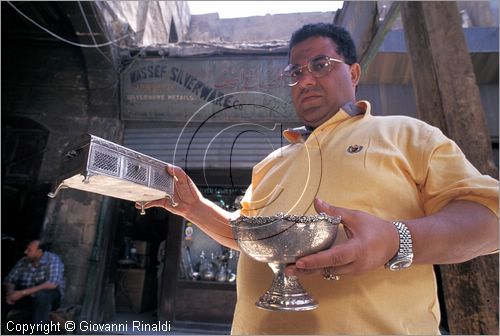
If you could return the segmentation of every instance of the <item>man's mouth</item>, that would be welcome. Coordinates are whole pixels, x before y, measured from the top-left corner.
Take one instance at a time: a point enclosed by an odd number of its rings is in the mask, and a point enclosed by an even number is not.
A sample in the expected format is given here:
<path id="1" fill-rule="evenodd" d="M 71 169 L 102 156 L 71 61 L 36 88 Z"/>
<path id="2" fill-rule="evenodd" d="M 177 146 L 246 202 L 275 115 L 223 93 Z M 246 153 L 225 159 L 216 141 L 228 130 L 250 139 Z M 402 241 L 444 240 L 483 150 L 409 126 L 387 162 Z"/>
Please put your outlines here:
<path id="1" fill-rule="evenodd" d="M 306 94 L 301 97 L 300 101 L 302 104 L 305 103 L 313 101 L 316 99 L 321 98 L 321 96 L 316 94 Z"/>

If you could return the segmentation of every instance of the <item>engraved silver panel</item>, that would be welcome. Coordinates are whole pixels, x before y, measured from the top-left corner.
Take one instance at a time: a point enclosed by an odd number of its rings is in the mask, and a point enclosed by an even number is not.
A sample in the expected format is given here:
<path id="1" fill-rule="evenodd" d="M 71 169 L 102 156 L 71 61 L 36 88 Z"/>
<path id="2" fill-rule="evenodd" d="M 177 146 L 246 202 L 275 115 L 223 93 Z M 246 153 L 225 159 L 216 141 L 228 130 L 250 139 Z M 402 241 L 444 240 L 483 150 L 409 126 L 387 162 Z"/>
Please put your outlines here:
<path id="1" fill-rule="evenodd" d="M 172 198 L 174 191 L 174 180 L 165 170 L 167 163 L 148 156 L 90 134 L 86 134 L 68 146 L 62 157 L 60 178 L 55 192 L 48 194 L 53 198 L 61 188 L 72 188 L 141 203 L 167 197 Z"/>

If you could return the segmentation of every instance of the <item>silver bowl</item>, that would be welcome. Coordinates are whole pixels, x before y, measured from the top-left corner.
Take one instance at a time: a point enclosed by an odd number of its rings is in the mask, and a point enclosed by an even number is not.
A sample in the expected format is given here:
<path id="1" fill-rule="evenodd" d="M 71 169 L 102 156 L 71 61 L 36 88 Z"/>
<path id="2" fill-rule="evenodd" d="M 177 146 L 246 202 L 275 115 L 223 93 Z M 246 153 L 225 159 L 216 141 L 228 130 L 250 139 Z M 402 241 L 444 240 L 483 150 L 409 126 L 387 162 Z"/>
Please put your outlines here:
<path id="1" fill-rule="evenodd" d="M 255 260 L 267 263 L 273 271 L 275 275 L 270 289 L 260 297 L 256 303 L 257 307 L 268 310 L 293 311 L 303 311 L 317 308 L 318 304 L 305 290 L 301 285 L 296 276 L 287 276 L 284 271 L 287 265 L 294 263 L 299 258 L 326 249 L 332 245 L 336 237 L 340 220 L 339 216 L 333 217 L 322 213 L 317 215 L 306 216 L 290 215 L 280 213 L 273 216 L 262 216 L 250 217 L 242 216 L 230 222 L 234 236 L 242 250 Z"/>

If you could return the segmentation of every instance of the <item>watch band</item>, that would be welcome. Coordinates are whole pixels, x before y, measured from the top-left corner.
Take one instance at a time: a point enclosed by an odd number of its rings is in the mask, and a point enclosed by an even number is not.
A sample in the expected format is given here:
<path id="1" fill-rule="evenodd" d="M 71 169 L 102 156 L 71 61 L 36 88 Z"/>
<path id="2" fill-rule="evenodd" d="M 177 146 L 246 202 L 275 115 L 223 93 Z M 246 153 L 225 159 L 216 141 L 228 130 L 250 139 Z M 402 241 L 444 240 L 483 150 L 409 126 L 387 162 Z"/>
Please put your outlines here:
<path id="1" fill-rule="evenodd" d="M 395 271 L 410 267 L 413 260 L 413 250 L 411 233 L 405 223 L 399 221 L 395 221 L 391 223 L 394 224 L 398 231 L 399 237 L 399 247 L 398 251 L 394 257 L 385 264 L 385 267 Z"/>

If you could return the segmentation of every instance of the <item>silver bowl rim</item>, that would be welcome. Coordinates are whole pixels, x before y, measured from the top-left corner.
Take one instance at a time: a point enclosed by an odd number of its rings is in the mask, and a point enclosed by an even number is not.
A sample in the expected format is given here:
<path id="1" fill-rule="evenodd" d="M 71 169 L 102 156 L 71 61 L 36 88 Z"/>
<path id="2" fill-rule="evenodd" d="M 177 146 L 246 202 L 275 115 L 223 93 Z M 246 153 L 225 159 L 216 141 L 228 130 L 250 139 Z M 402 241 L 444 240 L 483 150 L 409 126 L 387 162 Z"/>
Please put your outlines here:
<path id="1" fill-rule="evenodd" d="M 244 226 L 244 230 L 261 229 L 264 227 L 272 224 L 279 220 L 287 221 L 293 223 L 290 225 L 297 224 L 310 224 L 321 221 L 326 221 L 325 225 L 326 224 L 336 225 L 341 223 L 341 216 L 331 216 L 325 213 L 321 213 L 313 215 L 299 215 L 287 214 L 280 212 L 275 215 L 267 216 L 247 216 L 241 215 L 237 218 L 229 221 L 231 227 L 241 229 L 241 224 L 248 225 L 252 226 Z"/>

